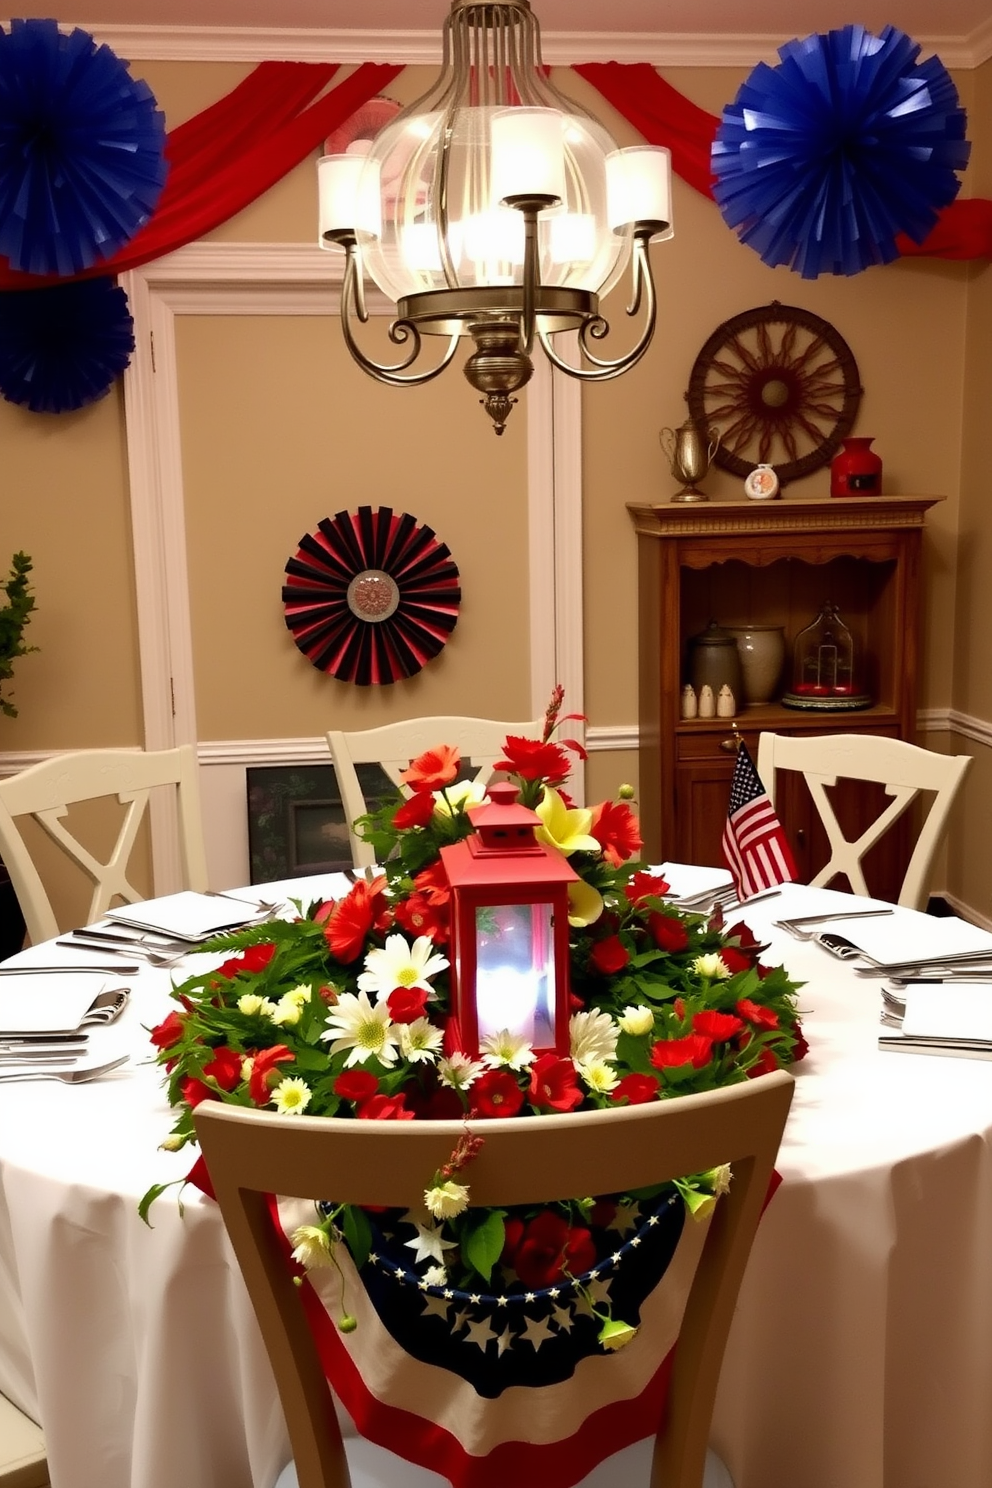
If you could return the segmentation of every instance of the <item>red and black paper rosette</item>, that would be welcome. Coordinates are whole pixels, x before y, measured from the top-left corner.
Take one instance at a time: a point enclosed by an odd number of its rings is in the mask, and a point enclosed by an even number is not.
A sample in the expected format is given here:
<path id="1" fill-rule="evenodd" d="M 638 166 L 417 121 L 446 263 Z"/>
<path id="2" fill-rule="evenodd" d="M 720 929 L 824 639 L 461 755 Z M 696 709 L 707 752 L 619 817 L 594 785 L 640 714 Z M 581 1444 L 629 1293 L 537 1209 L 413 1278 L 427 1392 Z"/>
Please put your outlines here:
<path id="1" fill-rule="evenodd" d="M 396 514 L 391 508 L 362 506 L 354 513 L 342 512 L 320 522 L 317 531 L 302 538 L 298 552 L 285 566 L 289 580 L 282 590 L 286 622 L 300 651 L 322 672 L 360 686 L 388 684 L 415 674 L 440 652 L 456 624 L 461 596 L 459 573 L 447 546 L 437 540 L 434 531 L 408 514 Z"/>

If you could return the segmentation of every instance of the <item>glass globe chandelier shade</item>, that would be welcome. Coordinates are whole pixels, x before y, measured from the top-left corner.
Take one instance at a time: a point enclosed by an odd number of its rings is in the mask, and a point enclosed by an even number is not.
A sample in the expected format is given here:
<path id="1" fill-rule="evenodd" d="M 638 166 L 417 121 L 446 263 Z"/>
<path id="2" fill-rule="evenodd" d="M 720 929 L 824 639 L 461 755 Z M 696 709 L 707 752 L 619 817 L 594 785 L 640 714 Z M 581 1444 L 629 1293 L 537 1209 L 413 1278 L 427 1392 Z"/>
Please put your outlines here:
<path id="1" fill-rule="evenodd" d="M 476 343 L 465 369 L 499 432 L 532 368 L 531 354 L 536 340 L 561 371 L 593 381 L 619 375 L 643 356 L 655 327 L 655 300 L 646 244 L 657 235 L 671 235 L 671 177 L 668 151 L 648 146 L 619 150 L 603 126 L 551 86 L 541 67 L 538 24 L 526 0 L 496 3 L 455 0 L 445 25 L 442 71 L 427 94 L 396 116 L 372 141 L 357 142 L 343 155 L 324 156 L 319 162 L 320 244 L 346 250 L 342 313 L 346 342 L 362 368 L 383 382 L 424 383 L 445 369 L 464 335 Z M 365 322 L 364 272 L 399 309 L 389 337 L 407 352 L 393 367 L 380 366 L 359 350 L 352 321 Z M 635 347 L 613 362 L 593 350 L 609 330 L 599 313 L 599 301 L 619 280 L 633 258 L 633 292 L 628 312 L 645 320 Z M 558 355 L 549 337 L 566 330 L 578 331 L 585 361 L 576 369 Z M 427 369 L 415 369 L 425 334 L 448 337 L 446 352 Z"/>

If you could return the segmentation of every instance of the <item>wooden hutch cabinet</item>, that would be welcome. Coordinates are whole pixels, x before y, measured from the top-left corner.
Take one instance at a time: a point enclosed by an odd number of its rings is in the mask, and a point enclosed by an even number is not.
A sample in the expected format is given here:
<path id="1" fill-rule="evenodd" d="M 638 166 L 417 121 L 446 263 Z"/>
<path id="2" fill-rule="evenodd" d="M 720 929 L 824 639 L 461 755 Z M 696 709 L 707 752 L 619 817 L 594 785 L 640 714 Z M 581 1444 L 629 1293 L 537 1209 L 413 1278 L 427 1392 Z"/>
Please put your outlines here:
<path id="1" fill-rule="evenodd" d="M 722 625 L 784 626 L 786 654 L 779 694 L 790 685 L 794 639 L 827 602 L 834 603 L 853 635 L 864 687 L 874 700 L 870 707 L 850 712 L 805 712 L 773 703 L 738 709 L 737 726 L 755 761 L 761 730 L 793 734 L 861 731 L 914 740 L 916 727 L 921 548 L 924 515 L 941 497 L 882 496 L 869 498 L 783 499 L 766 503 L 718 502 L 628 507 L 639 539 L 640 809 L 647 861 L 675 860 L 722 865 L 721 843 L 735 758 L 732 719 L 681 719 L 681 689 L 688 676 L 688 641 L 714 620 Z M 791 771 L 780 777 L 776 805 L 795 853 L 800 878 L 807 881 L 828 858 L 825 835 L 803 779 Z M 879 896 L 896 897 L 907 852 L 906 835 L 893 830 L 871 852 L 865 864 L 869 887 Z M 857 836 L 888 801 L 881 787 L 848 784 L 838 787 L 832 801 L 846 836 Z"/>

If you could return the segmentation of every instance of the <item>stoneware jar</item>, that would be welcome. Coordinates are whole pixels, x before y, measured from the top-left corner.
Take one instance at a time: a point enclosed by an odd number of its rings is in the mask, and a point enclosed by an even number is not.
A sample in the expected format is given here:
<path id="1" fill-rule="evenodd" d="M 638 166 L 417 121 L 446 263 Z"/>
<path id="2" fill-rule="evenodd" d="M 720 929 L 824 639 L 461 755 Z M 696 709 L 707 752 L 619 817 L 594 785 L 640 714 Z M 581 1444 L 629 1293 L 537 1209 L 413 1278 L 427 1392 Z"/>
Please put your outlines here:
<path id="1" fill-rule="evenodd" d="M 743 700 L 746 707 L 753 707 L 767 704 L 777 696 L 785 655 L 784 627 L 771 625 L 728 626 L 737 643 L 743 678 Z"/>
<path id="2" fill-rule="evenodd" d="M 882 494 L 882 461 L 880 456 L 870 448 L 874 439 L 867 437 L 850 437 L 843 440 L 843 448 L 831 461 L 831 484 L 830 493 L 832 497 L 867 496 Z"/>
<path id="3" fill-rule="evenodd" d="M 725 684 L 736 698 L 743 696 L 740 658 L 736 638 L 730 631 L 711 621 L 707 629 L 689 640 L 689 680 L 699 696 L 704 685 L 711 687 L 714 701 Z"/>

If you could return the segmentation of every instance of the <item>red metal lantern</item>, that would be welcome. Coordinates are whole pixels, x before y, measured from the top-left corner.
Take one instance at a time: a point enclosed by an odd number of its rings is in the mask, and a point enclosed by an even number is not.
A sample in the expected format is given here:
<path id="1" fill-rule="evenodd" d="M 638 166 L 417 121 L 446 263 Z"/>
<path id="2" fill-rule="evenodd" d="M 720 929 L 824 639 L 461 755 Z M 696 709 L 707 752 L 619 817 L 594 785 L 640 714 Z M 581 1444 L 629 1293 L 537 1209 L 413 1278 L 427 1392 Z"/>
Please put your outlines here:
<path id="1" fill-rule="evenodd" d="M 469 812 L 476 834 L 440 850 L 451 889 L 451 1003 L 461 1049 L 477 1055 L 483 1037 L 506 1030 L 527 1040 L 537 1053 L 553 1051 L 566 1056 L 569 1049 L 569 993 L 568 886 L 579 878 L 558 850 L 536 842 L 534 832 L 541 818 L 517 802 L 515 785 L 501 781 L 488 787 L 489 802 Z"/>

